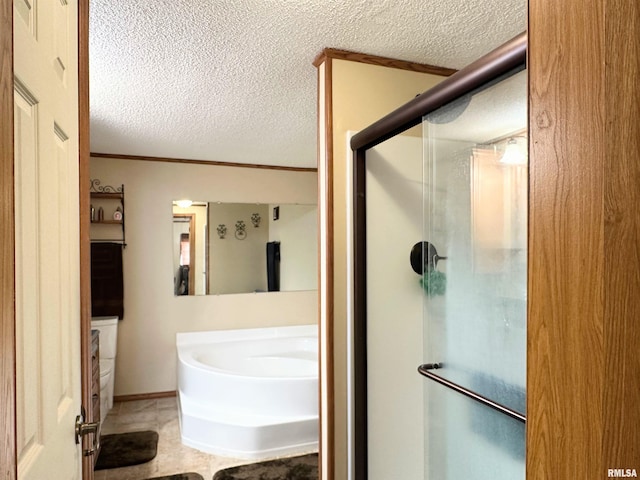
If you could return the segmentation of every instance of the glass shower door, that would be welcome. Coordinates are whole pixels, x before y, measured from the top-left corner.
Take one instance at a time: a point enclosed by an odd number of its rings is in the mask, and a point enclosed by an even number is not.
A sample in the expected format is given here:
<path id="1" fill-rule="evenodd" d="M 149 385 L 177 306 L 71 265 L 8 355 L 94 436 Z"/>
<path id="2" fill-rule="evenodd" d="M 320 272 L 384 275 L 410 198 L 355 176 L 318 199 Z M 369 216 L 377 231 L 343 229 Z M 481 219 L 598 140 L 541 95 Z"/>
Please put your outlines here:
<path id="1" fill-rule="evenodd" d="M 431 480 L 512 480 L 525 478 L 525 447 L 527 227 L 528 194 L 526 70 L 520 70 L 449 104 L 423 118 L 424 179 L 423 240 L 415 248 L 421 261 L 412 262 L 423 287 L 424 364 L 419 369 L 423 375 L 425 432 L 425 477 Z"/>

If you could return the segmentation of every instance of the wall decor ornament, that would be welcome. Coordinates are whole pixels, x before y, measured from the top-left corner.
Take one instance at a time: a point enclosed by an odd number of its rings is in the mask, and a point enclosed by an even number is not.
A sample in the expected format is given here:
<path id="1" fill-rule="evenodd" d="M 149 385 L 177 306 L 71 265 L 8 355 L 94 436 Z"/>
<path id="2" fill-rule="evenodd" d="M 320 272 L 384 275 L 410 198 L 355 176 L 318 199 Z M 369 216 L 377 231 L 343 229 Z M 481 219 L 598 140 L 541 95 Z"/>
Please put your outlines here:
<path id="1" fill-rule="evenodd" d="M 238 221 L 237 221 L 235 225 L 236 229 L 235 233 L 235 237 L 240 240 L 244 240 L 245 239 L 247 234 L 246 231 L 246 225 L 244 221 L 240 220 Z"/>
<path id="2" fill-rule="evenodd" d="M 217 228 L 218 229 L 216 229 L 220 239 L 224 239 L 227 233 L 227 229 L 226 225 L 222 224 L 219 224 Z"/>
<path id="3" fill-rule="evenodd" d="M 257 228 L 259 227 L 261 221 L 261 217 L 259 213 L 253 213 L 251 216 L 251 221 L 254 227 Z"/>

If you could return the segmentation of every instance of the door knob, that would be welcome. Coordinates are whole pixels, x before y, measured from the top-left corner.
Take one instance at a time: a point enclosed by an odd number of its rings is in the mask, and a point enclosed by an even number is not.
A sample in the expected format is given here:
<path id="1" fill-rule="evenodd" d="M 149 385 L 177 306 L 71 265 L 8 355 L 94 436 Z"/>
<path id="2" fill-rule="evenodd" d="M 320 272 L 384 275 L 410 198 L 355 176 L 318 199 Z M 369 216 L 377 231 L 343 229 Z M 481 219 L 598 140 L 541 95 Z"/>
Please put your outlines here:
<path id="1" fill-rule="evenodd" d="M 101 423 L 99 420 L 96 422 L 86 422 L 84 421 L 86 414 L 84 407 L 81 407 L 81 414 L 76 417 L 75 426 L 75 438 L 76 444 L 80 444 L 82 436 L 93 433 L 93 443 L 91 448 L 82 451 L 84 456 L 90 456 L 97 452 L 100 448 L 100 441 Z"/>

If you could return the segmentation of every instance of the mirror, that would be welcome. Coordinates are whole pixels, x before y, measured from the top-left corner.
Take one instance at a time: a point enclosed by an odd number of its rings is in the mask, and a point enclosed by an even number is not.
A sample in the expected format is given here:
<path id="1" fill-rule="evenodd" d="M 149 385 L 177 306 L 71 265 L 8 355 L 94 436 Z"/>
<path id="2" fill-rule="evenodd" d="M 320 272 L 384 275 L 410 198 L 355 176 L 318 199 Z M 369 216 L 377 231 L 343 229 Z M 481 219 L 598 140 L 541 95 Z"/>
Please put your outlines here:
<path id="1" fill-rule="evenodd" d="M 282 204 L 228 203 L 179 200 L 173 202 L 173 247 L 172 256 L 174 276 L 174 296 L 193 295 L 312 290 L 317 288 L 317 205 Z"/>

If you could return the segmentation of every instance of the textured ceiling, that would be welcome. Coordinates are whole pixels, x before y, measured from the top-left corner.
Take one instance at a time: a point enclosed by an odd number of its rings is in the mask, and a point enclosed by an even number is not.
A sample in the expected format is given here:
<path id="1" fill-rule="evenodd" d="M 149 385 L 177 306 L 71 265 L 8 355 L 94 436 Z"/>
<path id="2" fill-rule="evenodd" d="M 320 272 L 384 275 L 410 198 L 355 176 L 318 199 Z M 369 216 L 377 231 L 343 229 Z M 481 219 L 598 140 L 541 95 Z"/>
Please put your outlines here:
<path id="1" fill-rule="evenodd" d="M 326 47 L 335 48 L 458 69 L 526 29 L 526 0 L 141 0 L 133 1 L 91 0 L 90 35 L 91 150 L 95 152 L 301 167 L 316 167 L 316 70 L 311 61 Z"/>

